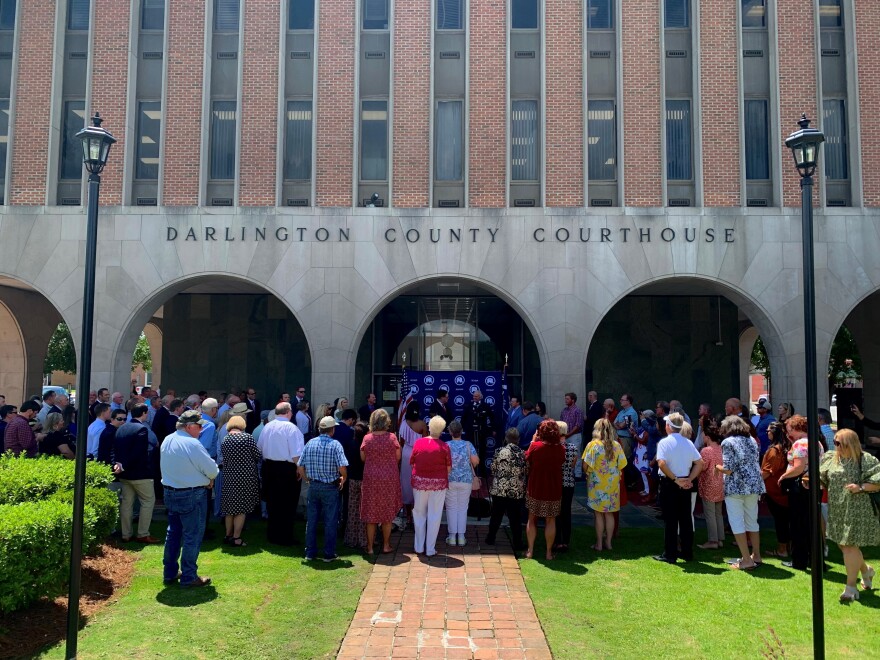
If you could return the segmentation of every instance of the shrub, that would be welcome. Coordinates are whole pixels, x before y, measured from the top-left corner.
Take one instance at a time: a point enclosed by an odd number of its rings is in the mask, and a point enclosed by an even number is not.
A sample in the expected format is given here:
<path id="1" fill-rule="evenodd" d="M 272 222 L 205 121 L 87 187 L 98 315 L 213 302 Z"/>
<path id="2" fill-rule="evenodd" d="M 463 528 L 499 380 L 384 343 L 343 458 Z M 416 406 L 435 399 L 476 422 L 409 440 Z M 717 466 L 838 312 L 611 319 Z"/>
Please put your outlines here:
<path id="1" fill-rule="evenodd" d="M 9 612 L 25 606 L 42 596 L 54 596 L 62 591 L 67 581 L 72 528 L 73 487 L 75 462 L 58 457 L 46 457 L 38 459 L 16 458 L 7 453 L 0 458 L 0 528 L 0 612 Z M 91 463 L 87 464 L 85 501 L 83 521 L 83 552 L 89 552 L 115 528 L 118 512 L 118 495 L 105 487 L 113 478 L 107 465 Z"/>
<path id="2" fill-rule="evenodd" d="M 38 501 L 46 498 L 56 492 L 74 489 L 75 462 L 61 457 L 25 458 L 23 455 L 16 457 L 9 452 L 0 456 L 0 502 L 7 504 Z M 109 467 L 101 463 L 89 461 L 86 467 L 86 486 L 96 488 L 104 487 L 112 481 L 113 477 Z"/>
<path id="3" fill-rule="evenodd" d="M 105 488 L 86 488 L 85 499 L 83 533 L 83 552 L 93 551 L 101 541 L 113 532 L 117 523 L 119 507 L 119 499 L 116 493 Z M 58 491 L 49 500 L 65 503 L 70 509 L 69 516 L 72 520 L 73 491 Z"/>
<path id="4" fill-rule="evenodd" d="M 68 504 L 55 500 L 9 505 L 0 505 L 0 611 L 9 612 L 18 609 L 43 596 L 54 596 L 64 588 L 68 573 L 65 558 L 69 556 L 72 508 Z"/>

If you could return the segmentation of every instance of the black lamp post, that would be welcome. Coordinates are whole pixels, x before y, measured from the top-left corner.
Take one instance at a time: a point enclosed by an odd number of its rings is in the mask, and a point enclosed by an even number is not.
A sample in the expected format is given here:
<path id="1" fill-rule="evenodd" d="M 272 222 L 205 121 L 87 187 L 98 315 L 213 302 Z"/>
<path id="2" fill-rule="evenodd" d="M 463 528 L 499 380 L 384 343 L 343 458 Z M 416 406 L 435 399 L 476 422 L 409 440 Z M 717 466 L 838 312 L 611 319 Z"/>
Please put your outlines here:
<path id="1" fill-rule="evenodd" d="M 801 178 L 804 316 L 807 413 L 808 421 L 808 475 L 810 483 L 811 565 L 812 591 L 812 617 L 814 658 L 821 660 L 825 658 L 823 610 L 823 577 L 824 561 L 820 522 L 819 447 L 816 419 L 818 409 L 816 339 L 815 287 L 812 196 L 813 176 L 817 165 L 819 148 L 825 137 L 821 131 L 809 127 L 810 121 L 804 113 L 799 122 L 800 130 L 793 133 L 784 142 L 791 149 L 797 170 Z"/>
<path id="2" fill-rule="evenodd" d="M 92 126 L 88 126 L 77 133 L 76 137 L 82 141 L 84 165 L 89 173 L 89 190 L 82 322 L 77 392 L 78 414 L 71 550 L 70 562 L 66 656 L 68 660 L 76 658 L 79 623 L 79 605 L 81 581 L 81 567 L 87 443 L 87 410 L 90 381 L 93 328 L 98 208 L 101 173 L 106 164 L 110 149 L 116 140 L 110 133 L 101 127 L 102 119 L 96 111 Z"/>

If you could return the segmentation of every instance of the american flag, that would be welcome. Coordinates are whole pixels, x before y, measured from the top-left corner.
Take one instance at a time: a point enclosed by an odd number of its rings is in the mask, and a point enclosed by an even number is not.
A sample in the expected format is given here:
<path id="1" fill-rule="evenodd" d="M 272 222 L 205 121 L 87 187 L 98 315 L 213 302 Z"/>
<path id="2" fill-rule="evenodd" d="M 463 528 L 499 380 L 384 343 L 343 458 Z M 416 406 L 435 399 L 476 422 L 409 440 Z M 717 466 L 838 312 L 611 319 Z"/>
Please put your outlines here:
<path id="1" fill-rule="evenodd" d="M 412 402 L 414 398 L 413 394 L 413 390 L 410 384 L 406 369 L 404 368 L 402 372 L 402 376 L 400 390 L 400 394 L 401 398 L 398 412 L 397 427 L 399 429 L 401 428 L 404 422 L 407 408 Z"/>

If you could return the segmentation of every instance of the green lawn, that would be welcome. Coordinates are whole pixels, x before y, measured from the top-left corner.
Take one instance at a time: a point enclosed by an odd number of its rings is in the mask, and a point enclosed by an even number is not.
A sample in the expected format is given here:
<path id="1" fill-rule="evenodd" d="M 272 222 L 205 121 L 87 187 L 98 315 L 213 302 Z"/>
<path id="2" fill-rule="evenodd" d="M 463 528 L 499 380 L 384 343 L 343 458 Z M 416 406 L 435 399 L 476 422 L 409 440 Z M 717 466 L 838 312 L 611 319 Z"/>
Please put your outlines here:
<path id="1" fill-rule="evenodd" d="M 552 562 L 521 561 L 523 575 L 555 659 L 588 657 L 621 658 L 651 657 L 684 659 L 691 658 L 806 658 L 812 656 L 810 575 L 782 567 L 777 559 L 768 558 L 754 573 L 743 573 L 727 569 L 722 559 L 738 554 L 729 543 L 725 551 L 697 551 L 696 561 L 669 566 L 650 558 L 662 550 L 662 529 L 622 529 L 614 553 L 585 550 L 595 541 L 592 529 L 574 529 L 572 550 Z M 862 601 L 845 607 L 837 602 L 843 589 L 844 575 L 840 551 L 832 546 L 824 592 L 827 654 L 829 658 L 880 658 L 880 592 L 862 592 Z M 880 554 L 875 547 L 867 556 L 874 565 L 880 564 Z M 779 655 L 772 630 L 777 634 L 786 655 Z M 765 640 L 778 652 L 770 655 Z M 774 540 L 771 533 L 763 540 L 768 543 Z M 698 532 L 698 543 L 706 536 Z"/>
<path id="2" fill-rule="evenodd" d="M 177 585 L 167 587 L 162 584 L 162 545 L 142 547 L 133 582 L 116 603 L 99 612 L 79 634 L 79 658 L 317 658 L 334 657 L 352 617 L 372 566 L 358 554 L 341 554 L 341 560 L 327 565 L 322 562 L 302 563 L 302 548 L 286 549 L 266 544 L 264 523 L 254 523 L 243 533 L 249 547 L 237 549 L 214 542 L 204 544 L 199 562 L 199 573 L 212 577 L 212 586 L 184 591 Z M 47 651 L 42 657 L 61 658 L 64 654 L 63 643 Z M 161 525 L 154 525 L 153 535 L 164 537 Z M 297 530 L 304 535 L 304 525 Z M 340 545 L 340 552 L 349 550 Z"/>

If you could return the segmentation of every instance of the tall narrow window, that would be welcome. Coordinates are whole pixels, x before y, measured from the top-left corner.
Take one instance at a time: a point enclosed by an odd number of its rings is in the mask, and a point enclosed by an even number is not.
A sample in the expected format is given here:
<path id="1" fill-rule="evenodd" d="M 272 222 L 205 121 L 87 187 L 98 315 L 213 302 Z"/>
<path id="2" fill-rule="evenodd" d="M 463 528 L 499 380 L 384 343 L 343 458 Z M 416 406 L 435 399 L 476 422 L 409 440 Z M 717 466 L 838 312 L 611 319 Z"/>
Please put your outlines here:
<path id="1" fill-rule="evenodd" d="M 89 30 L 90 0 L 68 0 L 67 11 L 67 30 Z"/>
<path id="2" fill-rule="evenodd" d="M 284 179 L 289 180 L 310 180 L 312 168 L 312 100 L 287 101 L 284 165 Z"/>
<path id="3" fill-rule="evenodd" d="M 440 101 L 437 105 L 435 125 L 435 162 L 434 175 L 436 181 L 461 181 L 463 177 L 463 126 L 462 101 Z"/>
<path id="4" fill-rule="evenodd" d="M 766 0 L 742 0 L 742 27 L 747 28 L 761 28 L 766 27 Z"/>
<path id="5" fill-rule="evenodd" d="M 239 28 L 239 0 L 214 0 L 214 31 L 237 31 Z"/>
<path id="6" fill-rule="evenodd" d="M 612 100 L 593 100 L 588 102 L 588 171 L 590 180 L 616 180 L 616 154 L 617 150 L 616 137 L 615 104 Z"/>
<path id="7" fill-rule="evenodd" d="M 613 5 L 612 0 L 588 0 L 588 29 L 609 29 L 613 28 Z"/>
<path id="8" fill-rule="evenodd" d="M 387 30 L 389 25 L 389 9 L 388 4 L 389 0 L 363 0 L 363 9 L 362 26 L 364 30 Z"/>
<path id="9" fill-rule="evenodd" d="M 64 180 L 77 180 L 81 178 L 83 167 L 82 145 L 76 135 L 84 126 L 85 113 L 83 100 L 64 101 L 60 169 L 59 179 Z"/>
<path id="10" fill-rule="evenodd" d="M 823 100 L 823 128 L 825 136 L 824 154 L 825 164 L 825 176 L 831 180 L 845 180 L 849 178 L 848 171 L 848 155 L 846 109 L 844 100 L 840 99 Z"/>
<path id="11" fill-rule="evenodd" d="M 0 99 L 0 183 L 5 179 L 6 169 L 8 143 L 9 125 L 9 99 Z"/>
<path id="12" fill-rule="evenodd" d="M 145 101 L 138 104 L 136 160 L 135 178 L 143 180 L 158 180 L 159 151 L 160 147 L 161 108 L 160 101 Z"/>
<path id="13" fill-rule="evenodd" d="M 690 0 L 665 0 L 664 21 L 665 28 L 688 28 L 690 25 Z"/>
<path id="14" fill-rule="evenodd" d="M 682 181 L 693 179 L 691 109 L 689 100 L 668 100 L 666 104 L 667 171 L 667 180 Z"/>
<path id="15" fill-rule="evenodd" d="M 463 25 L 462 18 L 462 8 L 463 0 L 437 0 L 437 29 L 444 30 L 442 29 L 458 30 L 462 29 Z"/>
<path id="16" fill-rule="evenodd" d="M 819 11 L 820 27 L 827 28 L 842 27 L 842 17 L 841 0 L 819 0 Z M 863 0 L 855 0 L 858 1 L 865 1 Z"/>
<path id="17" fill-rule="evenodd" d="M 160 30 L 164 29 L 165 0 L 142 0 L 141 23 L 141 29 L 146 30 Z"/>
<path id="18" fill-rule="evenodd" d="M 511 27 L 514 29 L 538 29 L 538 0 L 511 0 Z"/>
<path id="19" fill-rule="evenodd" d="M 16 0 L 0 0 L 0 30 L 5 31 L 14 30 L 16 5 Z"/>
<path id="20" fill-rule="evenodd" d="M 517 181 L 538 181 L 538 143 L 537 139 L 538 125 L 537 100 L 520 100 L 512 102 L 511 137 L 511 179 Z"/>
<path id="21" fill-rule="evenodd" d="M 745 100 L 744 111 L 746 178 L 750 180 L 766 180 L 770 179 L 768 101 L 764 100 Z"/>
<path id="22" fill-rule="evenodd" d="M 387 181 L 388 157 L 388 130 L 387 101 L 362 101 L 361 130 L 361 179 L 369 181 Z"/>
<path id="23" fill-rule="evenodd" d="M 210 155 L 210 178 L 216 180 L 233 179 L 235 175 L 235 153 L 236 119 L 237 114 L 236 101 L 214 101 L 212 105 L 212 111 Z"/>
<path id="24" fill-rule="evenodd" d="M 315 0 L 290 0 L 288 28 L 291 30 L 314 30 Z"/>

